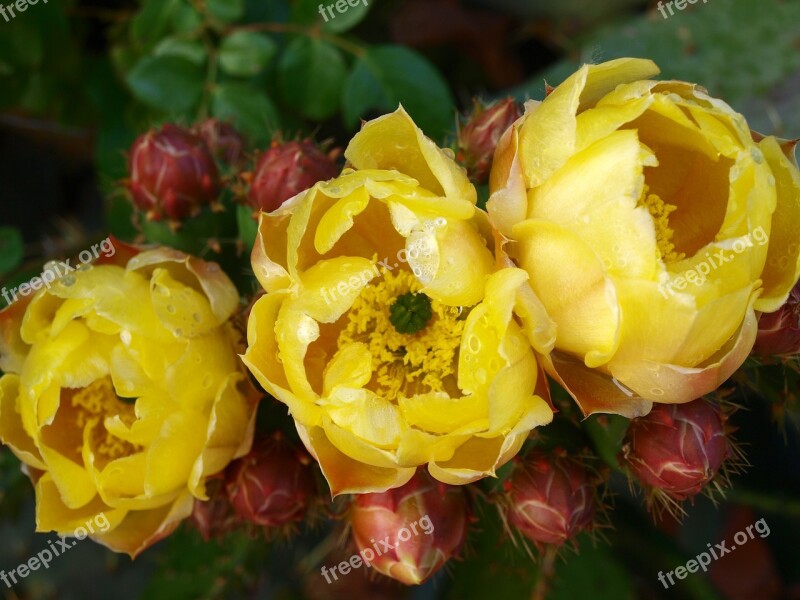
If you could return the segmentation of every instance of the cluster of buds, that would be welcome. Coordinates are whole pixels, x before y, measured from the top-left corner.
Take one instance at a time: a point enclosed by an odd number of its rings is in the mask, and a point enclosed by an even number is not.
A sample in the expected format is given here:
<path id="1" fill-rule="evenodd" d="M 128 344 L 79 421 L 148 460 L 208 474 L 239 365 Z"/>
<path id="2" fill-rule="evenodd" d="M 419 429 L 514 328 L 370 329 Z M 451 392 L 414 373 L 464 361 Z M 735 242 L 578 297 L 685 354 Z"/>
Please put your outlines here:
<path id="1" fill-rule="evenodd" d="M 199 136 L 174 124 L 165 124 L 161 129 L 148 131 L 134 142 L 129 155 L 129 188 L 135 205 L 146 214 L 147 220 L 158 221 L 166 217 L 171 222 L 177 224 L 188 217 L 195 215 L 206 205 L 215 206 L 220 190 L 219 171 L 207 143 Z"/>
<path id="2" fill-rule="evenodd" d="M 558 547 L 575 538 L 579 533 L 592 528 L 597 510 L 597 490 L 600 479 L 597 474 L 587 469 L 581 461 L 559 450 L 546 453 L 538 450 L 530 453 L 523 459 L 516 461 L 512 475 L 505 483 L 506 498 L 503 507 L 506 522 L 539 547 L 550 545 Z"/>
<path id="3" fill-rule="evenodd" d="M 407 585 L 422 584 L 443 567 L 446 562 L 458 554 L 466 538 L 469 512 L 464 489 L 458 486 L 450 486 L 434 480 L 425 471 L 419 470 L 412 479 L 403 486 L 386 492 L 357 495 L 351 508 L 350 522 L 354 539 L 360 553 L 361 561 L 381 573 Z"/>
<path id="4" fill-rule="evenodd" d="M 272 212 L 277 209 L 287 200 L 317 183 L 335 177 L 340 172 L 337 163 L 338 150 L 326 152 L 310 140 L 284 142 L 274 141 L 269 148 L 260 156 L 252 173 L 243 174 L 244 179 L 250 184 L 246 199 L 248 205 L 256 211 Z"/>
<path id="5" fill-rule="evenodd" d="M 788 357 L 800 354 L 800 282 L 792 290 L 785 304 L 775 312 L 761 315 L 759 322 L 759 328 L 756 341 L 753 350 L 754 354 L 765 356 Z"/>
<path id="6" fill-rule="evenodd" d="M 268 437 L 256 440 L 250 452 L 230 465 L 221 479 L 213 480 L 208 490 L 209 500 L 204 502 L 197 501 L 192 517 L 196 526 L 205 539 L 222 536 L 239 524 L 245 523 L 277 530 L 289 528 L 306 517 L 316 491 L 316 484 L 311 458 L 304 449 L 300 449 L 290 442 L 278 431 Z"/>
<path id="7" fill-rule="evenodd" d="M 630 423 L 623 446 L 622 459 L 633 475 L 649 492 L 649 499 L 670 499 L 674 501 L 682 501 L 703 491 L 719 472 L 725 460 L 736 453 L 726 430 L 727 416 L 717 407 L 701 398 L 685 404 L 656 404 L 648 415 L 635 419 Z"/>
<path id="8" fill-rule="evenodd" d="M 466 168 L 471 180 L 475 183 L 482 184 L 488 182 L 495 150 L 501 137 L 512 124 L 522 116 L 521 106 L 512 98 L 508 98 L 486 105 L 475 99 L 473 111 L 463 126 L 459 126 L 458 139 L 458 159 Z"/>

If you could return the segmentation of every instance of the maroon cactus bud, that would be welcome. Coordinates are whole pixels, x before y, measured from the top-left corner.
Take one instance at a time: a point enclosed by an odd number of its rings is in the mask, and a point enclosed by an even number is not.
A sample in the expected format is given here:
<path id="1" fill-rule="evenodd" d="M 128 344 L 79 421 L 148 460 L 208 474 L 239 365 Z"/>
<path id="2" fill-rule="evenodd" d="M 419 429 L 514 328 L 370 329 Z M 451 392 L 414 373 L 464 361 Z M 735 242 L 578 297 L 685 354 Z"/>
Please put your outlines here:
<path id="1" fill-rule="evenodd" d="M 213 155 L 220 163 L 234 168 L 242 165 L 246 158 L 245 152 L 247 145 L 245 138 L 231 124 L 214 119 L 208 119 L 194 128 L 194 132 L 203 139 Z"/>
<path id="2" fill-rule="evenodd" d="M 648 415 L 632 420 L 627 432 L 623 452 L 623 459 L 637 479 L 644 485 L 664 492 L 673 499 L 680 501 L 698 494 L 716 475 L 726 458 L 732 455 L 732 447 L 726 433 L 725 425 L 726 417 L 720 410 L 701 398 L 685 404 L 656 404 Z"/>
<path id="3" fill-rule="evenodd" d="M 363 494 L 357 496 L 352 507 L 351 520 L 353 535 L 363 561 L 381 573 L 408 585 L 421 584 L 432 576 L 451 558 L 459 553 L 467 534 L 468 509 L 464 491 L 461 487 L 448 485 L 435 481 L 425 472 L 421 470 L 404 486 L 381 493 Z"/>
<path id="4" fill-rule="evenodd" d="M 317 183 L 335 177 L 339 172 L 334 152 L 327 154 L 309 140 L 282 143 L 273 142 L 272 146 L 262 154 L 254 170 L 247 202 L 254 208 L 269 212 L 276 210 L 287 200 Z"/>
<path id="5" fill-rule="evenodd" d="M 257 441 L 249 454 L 235 462 L 226 472 L 228 497 L 236 513 L 244 520 L 263 526 L 278 527 L 300 521 L 304 518 L 315 491 L 315 482 L 311 466 L 311 456 L 284 439 L 279 432 L 271 437 Z"/>
<path id="6" fill-rule="evenodd" d="M 491 170 L 493 156 L 499 140 L 505 131 L 518 119 L 523 115 L 520 106 L 513 98 L 507 98 L 484 107 L 479 101 L 475 100 L 473 111 L 464 126 L 460 128 L 458 136 L 459 159 L 467 168 L 469 176 L 475 183 L 482 184 L 487 182 Z"/>
<path id="7" fill-rule="evenodd" d="M 224 479 L 220 476 L 209 479 L 206 484 L 208 501 L 195 500 L 194 509 L 190 519 L 205 541 L 223 536 L 234 528 L 236 519 L 226 493 Z"/>
<path id="8" fill-rule="evenodd" d="M 775 312 L 761 315 L 759 322 L 759 329 L 753 351 L 756 355 L 767 356 L 790 356 L 800 354 L 800 283 L 798 283 L 791 292 L 785 304 Z"/>
<path id="9" fill-rule="evenodd" d="M 597 477 L 578 461 L 559 452 L 547 453 L 535 451 L 517 463 L 506 487 L 508 502 L 507 521 L 529 539 L 538 545 L 550 544 L 560 546 L 592 526 L 596 510 L 596 493 Z"/>
<path id="10" fill-rule="evenodd" d="M 201 207 L 214 202 L 218 194 L 218 170 L 206 143 L 199 137 L 173 124 L 166 124 L 159 130 L 152 130 L 139 137 L 132 146 L 129 159 L 130 177 L 130 188 L 134 202 L 141 210 L 146 211 L 149 220 L 160 220 L 164 217 L 174 221 L 179 221 L 198 212 Z"/>

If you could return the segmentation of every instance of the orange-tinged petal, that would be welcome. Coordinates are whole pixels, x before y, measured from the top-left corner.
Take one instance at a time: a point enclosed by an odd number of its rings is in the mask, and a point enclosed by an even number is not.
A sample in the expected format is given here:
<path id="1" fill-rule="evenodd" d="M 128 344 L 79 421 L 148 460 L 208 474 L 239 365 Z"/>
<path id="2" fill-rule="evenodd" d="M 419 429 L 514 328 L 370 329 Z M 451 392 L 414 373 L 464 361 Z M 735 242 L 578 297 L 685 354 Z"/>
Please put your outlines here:
<path id="1" fill-rule="evenodd" d="M 800 176 L 796 163 L 787 157 L 774 137 L 768 137 L 763 139 L 759 145 L 772 172 L 777 193 L 777 206 L 773 215 L 766 264 L 762 278 L 764 282 L 764 292 L 755 305 L 756 311 L 769 312 L 777 310 L 785 301 L 795 282 L 800 276 L 800 244 L 797 233 L 797 225 L 800 220 Z"/>

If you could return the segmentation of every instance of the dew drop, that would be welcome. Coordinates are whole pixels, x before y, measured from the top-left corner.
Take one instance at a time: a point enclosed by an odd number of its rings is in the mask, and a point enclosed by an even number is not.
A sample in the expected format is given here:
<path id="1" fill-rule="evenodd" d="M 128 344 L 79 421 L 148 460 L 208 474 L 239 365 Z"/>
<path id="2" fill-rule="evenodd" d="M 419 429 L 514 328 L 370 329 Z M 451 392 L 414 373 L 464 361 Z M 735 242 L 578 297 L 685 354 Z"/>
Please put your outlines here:
<path id="1" fill-rule="evenodd" d="M 177 311 L 176 310 L 174 306 L 170 304 L 166 306 L 166 311 L 171 314 L 173 314 Z"/>
<path id="2" fill-rule="evenodd" d="M 435 226 L 439 228 L 444 227 L 447 223 L 446 219 L 443 217 L 438 217 L 435 221 Z"/>
<path id="3" fill-rule="evenodd" d="M 472 352 L 476 354 L 480 351 L 481 347 L 481 343 L 479 338 L 476 335 L 472 334 L 468 339 L 467 343 L 468 349 Z"/>
<path id="4" fill-rule="evenodd" d="M 655 396 L 661 396 L 664 394 L 664 390 L 660 388 L 653 388 L 649 391 Z"/>
<path id="5" fill-rule="evenodd" d="M 200 323 L 201 321 L 201 316 L 197 313 L 193 313 L 193 315 L 192 315 L 195 322 Z"/>
<path id="6" fill-rule="evenodd" d="M 75 280 L 76 281 L 74 276 L 68 274 L 63 277 L 60 281 L 60 283 L 64 286 L 69 287 L 75 284 Z"/>

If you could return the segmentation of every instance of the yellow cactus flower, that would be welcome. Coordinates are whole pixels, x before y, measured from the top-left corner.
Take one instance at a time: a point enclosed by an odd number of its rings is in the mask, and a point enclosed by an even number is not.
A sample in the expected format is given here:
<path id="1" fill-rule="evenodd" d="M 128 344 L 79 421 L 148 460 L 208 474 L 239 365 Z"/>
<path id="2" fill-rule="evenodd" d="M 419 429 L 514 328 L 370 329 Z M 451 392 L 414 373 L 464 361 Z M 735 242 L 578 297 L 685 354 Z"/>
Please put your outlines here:
<path id="1" fill-rule="evenodd" d="M 243 360 L 266 390 L 288 406 L 303 441 L 320 464 L 334 494 L 384 491 L 407 483 L 419 465 L 426 465 L 435 479 L 452 484 L 464 484 L 488 475 L 515 455 L 532 428 L 552 421 L 552 410 L 535 386 L 545 383 L 523 329 L 527 328 L 539 351 L 548 352 L 553 340 L 552 324 L 524 285 L 528 275 L 519 268 L 498 268 L 492 250 L 493 238 L 486 214 L 476 208 L 476 191 L 450 155 L 426 138 L 403 109 L 366 123 L 344 153 L 350 165 L 337 179 L 319 183 L 270 214 L 262 213 L 252 259 L 254 272 L 267 293 L 254 304 L 248 323 L 248 349 Z"/>
<path id="2" fill-rule="evenodd" d="M 529 102 L 525 113 L 500 140 L 491 177 L 490 218 L 505 239 L 510 258 L 529 273 L 531 286 L 557 325 L 556 351 L 547 359 L 548 371 L 570 390 L 585 412 L 613 412 L 633 416 L 648 412 L 652 402 L 685 403 L 715 389 L 741 365 L 753 345 L 757 329 L 757 312 L 775 311 L 785 301 L 800 272 L 800 180 L 792 144 L 751 133 L 743 117 L 699 86 L 685 82 L 647 80 L 659 72 L 651 60 L 621 59 L 597 65 L 586 65 L 553 90 L 542 103 Z"/>
<path id="3" fill-rule="evenodd" d="M 134 556 L 169 533 L 192 511 L 194 498 L 205 499 L 205 478 L 222 470 L 233 459 L 249 451 L 258 396 L 236 354 L 241 337 L 227 321 L 238 305 L 238 292 L 217 265 L 164 248 L 137 253 L 129 247 L 116 253 L 118 264 L 87 265 L 0 312 L 0 367 L 5 373 L 0 380 L 0 438 L 23 462 L 35 486 L 37 531 L 54 531 L 66 537 L 92 519 L 106 519 L 108 528 L 89 534 L 97 543 Z"/>

